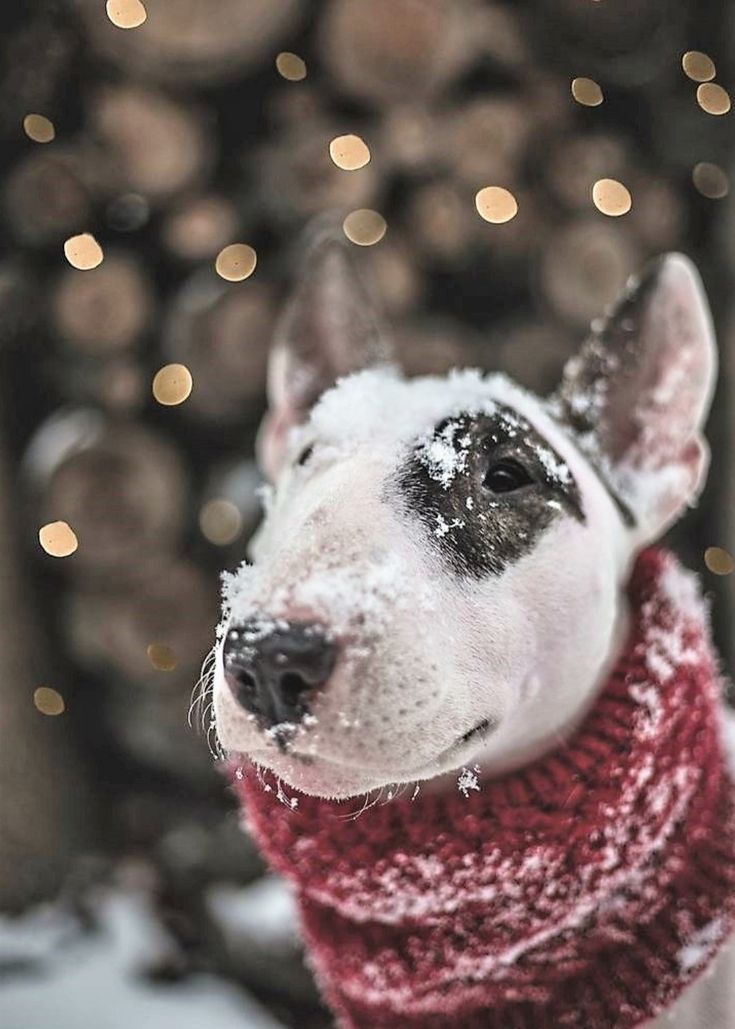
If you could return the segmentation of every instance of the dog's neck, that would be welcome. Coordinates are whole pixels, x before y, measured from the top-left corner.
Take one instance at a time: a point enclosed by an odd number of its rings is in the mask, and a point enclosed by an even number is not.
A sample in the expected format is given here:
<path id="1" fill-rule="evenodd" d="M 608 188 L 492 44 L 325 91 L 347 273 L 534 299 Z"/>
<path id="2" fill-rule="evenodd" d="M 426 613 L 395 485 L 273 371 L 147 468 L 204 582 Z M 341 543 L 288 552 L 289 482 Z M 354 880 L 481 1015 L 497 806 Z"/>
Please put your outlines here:
<path id="1" fill-rule="evenodd" d="M 304 932 L 327 997 L 349 1029 L 380 1025 L 386 1029 L 499 1029 L 513 1023 L 519 1029 L 598 1025 L 630 1029 L 664 1010 L 710 962 L 735 923 L 735 809 L 720 740 L 719 683 L 709 641 L 706 614 L 691 582 L 668 555 L 651 551 L 640 558 L 631 584 L 632 616 L 629 640 L 584 723 L 564 745 L 518 772 L 491 781 L 466 783 L 466 794 L 422 795 L 373 808 L 350 822 L 350 808 L 311 797 L 292 798 L 283 806 L 276 784 L 235 769 L 235 780 L 257 839 L 276 868 L 294 881 L 300 901 Z"/>

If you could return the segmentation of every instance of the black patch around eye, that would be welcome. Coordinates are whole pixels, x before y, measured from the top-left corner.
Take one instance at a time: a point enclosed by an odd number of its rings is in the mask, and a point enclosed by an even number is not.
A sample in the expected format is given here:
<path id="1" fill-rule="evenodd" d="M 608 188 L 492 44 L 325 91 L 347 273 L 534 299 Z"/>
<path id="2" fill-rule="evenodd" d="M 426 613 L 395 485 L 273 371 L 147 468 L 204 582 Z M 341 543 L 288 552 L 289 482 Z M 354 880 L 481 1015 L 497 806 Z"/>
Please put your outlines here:
<path id="1" fill-rule="evenodd" d="M 519 461 L 510 458 L 492 461 L 483 479 L 483 486 L 492 493 L 501 494 L 514 491 L 532 483 L 533 479 L 529 473 Z"/>
<path id="2" fill-rule="evenodd" d="M 431 547 L 460 575 L 477 578 L 499 574 L 533 549 L 542 535 L 565 511 L 581 523 L 586 521 L 577 484 L 563 459 L 528 421 L 512 409 L 498 404 L 494 414 L 463 414 L 441 421 L 430 439 L 421 441 L 406 459 L 386 489 L 386 499 L 421 520 Z"/>

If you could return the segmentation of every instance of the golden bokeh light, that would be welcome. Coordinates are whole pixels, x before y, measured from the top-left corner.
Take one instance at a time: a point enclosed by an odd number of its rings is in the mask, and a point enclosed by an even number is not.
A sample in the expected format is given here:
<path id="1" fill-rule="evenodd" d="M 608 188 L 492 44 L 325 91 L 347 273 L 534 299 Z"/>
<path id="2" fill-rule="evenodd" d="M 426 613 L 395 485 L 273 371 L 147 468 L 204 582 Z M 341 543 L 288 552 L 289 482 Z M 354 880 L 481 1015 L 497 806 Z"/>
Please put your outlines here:
<path id="1" fill-rule="evenodd" d="M 685 52 L 682 58 L 682 67 L 686 75 L 692 80 L 699 83 L 707 82 L 714 78 L 716 74 L 716 68 L 714 62 L 708 54 L 695 50 Z"/>
<path id="2" fill-rule="evenodd" d="M 172 363 L 161 368 L 154 377 L 152 385 L 153 397 L 164 406 L 175 406 L 184 402 L 192 392 L 193 380 L 189 370 L 184 364 Z"/>
<path id="3" fill-rule="evenodd" d="M 629 212 L 632 206 L 632 199 L 628 188 L 616 179 L 604 178 L 595 182 L 592 188 L 592 197 L 595 207 L 602 213 L 611 217 L 619 217 Z"/>
<path id="4" fill-rule="evenodd" d="M 277 71 L 284 79 L 294 82 L 301 81 L 307 77 L 307 67 L 304 59 L 292 52 L 285 51 L 278 54 L 275 62 Z"/>
<path id="5" fill-rule="evenodd" d="M 52 557 L 63 558 L 70 556 L 78 549 L 78 539 L 72 528 L 64 521 L 57 521 L 43 525 L 38 534 L 39 543 L 44 551 Z"/>
<path id="6" fill-rule="evenodd" d="M 213 498 L 205 503 L 199 512 L 199 523 L 201 531 L 205 538 L 215 545 L 225 546 L 233 542 L 239 536 L 242 529 L 242 516 L 237 506 L 229 500 L 222 498 Z"/>
<path id="7" fill-rule="evenodd" d="M 496 186 L 488 186 L 483 188 L 476 194 L 475 203 L 477 211 L 484 220 L 494 224 L 503 224 L 513 219 L 518 211 L 518 204 L 514 195 L 504 187 Z"/>
<path id="8" fill-rule="evenodd" d="M 367 165 L 371 158 L 370 150 L 362 138 L 356 135 L 350 134 L 336 137 L 329 143 L 329 152 L 332 160 L 341 170 L 352 171 L 359 170 Z"/>
<path id="9" fill-rule="evenodd" d="M 76 269 L 85 271 L 94 269 L 100 265 L 104 257 L 101 246 L 91 233 L 84 233 L 68 238 L 64 244 L 64 253 L 69 263 Z"/>
<path id="10" fill-rule="evenodd" d="M 65 703 L 63 698 L 60 693 L 51 687 L 43 686 L 34 689 L 33 700 L 34 705 L 39 712 L 48 716 L 57 716 L 63 713 L 65 709 Z"/>
<path id="11" fill-rule="evenodd" d="M 723 576 L 731 574 L 735 569 L 735 560 L 727 550 L 717 546 L 712 546 L 705 549 L 704 559 L 706 566 L 710 572 L 716 575 Z"/>
<path id="12" fill-rule="evenodd" d="M 173 671 L 177 666 L 177 657 L 175 651 L 169 646 L 155 642 L 147 645 L 146 652 L 149 660 L 153 668 L 158 671 L 167 672 Z"/>
<path id="13" fill-rule="evenodd" d="M 247 244 L 235 243 L 224 247 L 217 256 L 215 263 L 215 268 L 218 274 L 224 279 L 231 282 L 238 282 L 243 281 L 252 275 L 256 267 L 257 261 L 257 255 L 254 249 Z"/>
<path id="14" fill-rule="evenodd" d="M 143 24 L 147 18 L 147 11 L 141 0 L 106 0 L 106 10 L 109 20 L 117 27 L 123 29 L 134 29 Z"/>
<path id="15" fill-rule="evenodd" d="M 371 246 L 383 239 L 387 230 L 387 224 L 385 218 L 377 211 L 370 209 L 357 209 L 346 216 L 343 222 L 343 230 L 347 238 L 353 243 L 360 246 Z"/>
<path id="16" fill-rule="evenodd" d="M 584 77 L 576 77 L 571 84 L 571 90 L 573 98 L 580 104 L 584 106 L 595 107 L 603 103 L 604 97 L 602 89 L 596 81 L 592 79 Z"/>
<path id="17" fill-rule="evenodd" d="M 698 192 L 709 199 L 720 199 L 726 197 L 729 191 L 729 178 L 725 170 L 716 164 L 708 162 L 700 162 L 693 168 L 692 177 L 694 185 Z"/>
<path id="18" fill-rule="evenodd" d="M 731 109 L 731 99 L 729 94 L 726 89 L 718 84 L 711 82 L 706 82 L 699 85 L 697 89 L 697 100 L 701 108 L 710 115 L 719 116 L 727 114 Z"/>
<path id="19" fill-rule="evenodd" d="M 53 122 L 43 115 L 30 113 L 24 117 L 23 126 L 26 136 L 33 141 L 39 143 L 48 143 L 54 140 L 55 136 L 55 128 Z"/>

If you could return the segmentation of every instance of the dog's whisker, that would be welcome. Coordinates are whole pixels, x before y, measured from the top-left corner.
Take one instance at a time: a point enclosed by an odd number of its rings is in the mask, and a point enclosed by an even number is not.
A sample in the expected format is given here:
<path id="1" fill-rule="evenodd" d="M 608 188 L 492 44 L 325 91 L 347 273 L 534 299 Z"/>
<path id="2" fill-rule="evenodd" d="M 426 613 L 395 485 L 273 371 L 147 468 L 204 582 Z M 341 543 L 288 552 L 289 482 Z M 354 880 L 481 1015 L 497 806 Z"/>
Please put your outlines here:
<path id="1" fill-rule="evenodd" d="M 337 816 L 341 821 L 354 821 L 361 816 L 375 804 L 375 801 L 370 802 L 370 790 L 364 794 L 364 799 L 361 807 L 357 810 L 347 813 L 349 814 Z M 378 794 L 378 800 L 382 792 L 382 787 Z"/>
<path id="2" fill-rule="evenodd" d="M 216 662 L 216 646 L 213 646 L 204 659 L 199 678 L 193 688 L 187 719 L 189 726 L 194 729 L 194 715 L 198 714 L 197 720 L 200 731 L 206 730 L 203 706 L 205 700 L 213 691 Z"/>
<path id="3" fill-rule="evenodd" d="M 214 720 L 212 716 L 214 704 L 213 700 L 210 700 L 204 708 L 203 707 L 201 718 L 200 732 L 204 733 L 208 733 Z"/>
<path id="4" fill-rule="evenodd" d="M 381 806 L 385 806 L 393 801 L 400 799 L 407 790 L 409 783 L 403 782 L 405 783 L 391 784 L 386 787 L 387 791 L 386 799 L 382 802 Z"/>
<path id="5" fill-rule="evenodd" d="M 379 803 L 384 793 L 385 787 L 381 786 L 372 800 L 370 800 L 370 793 L 366 794 L 365 801 L 361 810 L 356 814 L 355 819 L 363 815 Z"/>
<path id="6" fill-rule="evenodd" d="M 217 734 L 215 722 L 212 722 L 207 732 L 206 737 L 207 743 L 211 756 L 216 760 L 226 760 L 227 755 L 221 745 Z"/>

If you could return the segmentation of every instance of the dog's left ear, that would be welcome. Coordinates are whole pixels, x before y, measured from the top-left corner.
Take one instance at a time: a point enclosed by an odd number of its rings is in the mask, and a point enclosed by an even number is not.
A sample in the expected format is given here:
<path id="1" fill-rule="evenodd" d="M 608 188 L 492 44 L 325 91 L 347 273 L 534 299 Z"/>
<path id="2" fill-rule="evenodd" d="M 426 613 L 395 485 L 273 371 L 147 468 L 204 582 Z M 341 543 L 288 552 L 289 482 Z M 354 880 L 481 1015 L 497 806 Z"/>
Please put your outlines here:
<path id="1" fill-rule="evenodd" d="M 700 278 L 691 261 L 680 254 L 670 254 L 651 263 L 638 280 L 632 280 L 614 310 L 597 325 L 577 356 L 569 361 L 554 401 L 556 408 L 628 509 L 638 544 L 656 539 L 698 495 L 705 478 L 710 454 L 702 432 L 714 388 L 717 360 L 712 321 Z"/>
<path id="2" fill-rule="evenodd" d="M 380 324 L 367 290 L 355 272 L 344 241 L 332 227 L 315 230 L 302 258 L 301 270 L 294 289 L 276 328 L 269 364 L 268 379 L 269 408 L 259 431 L 257 447 L 261 467 L 270 479 L 275 478 L 283 463 L 289 429 L 305 421 L 318 398 L 341 377 L 366 368 L 391 362 L 391 346 Z"/>

